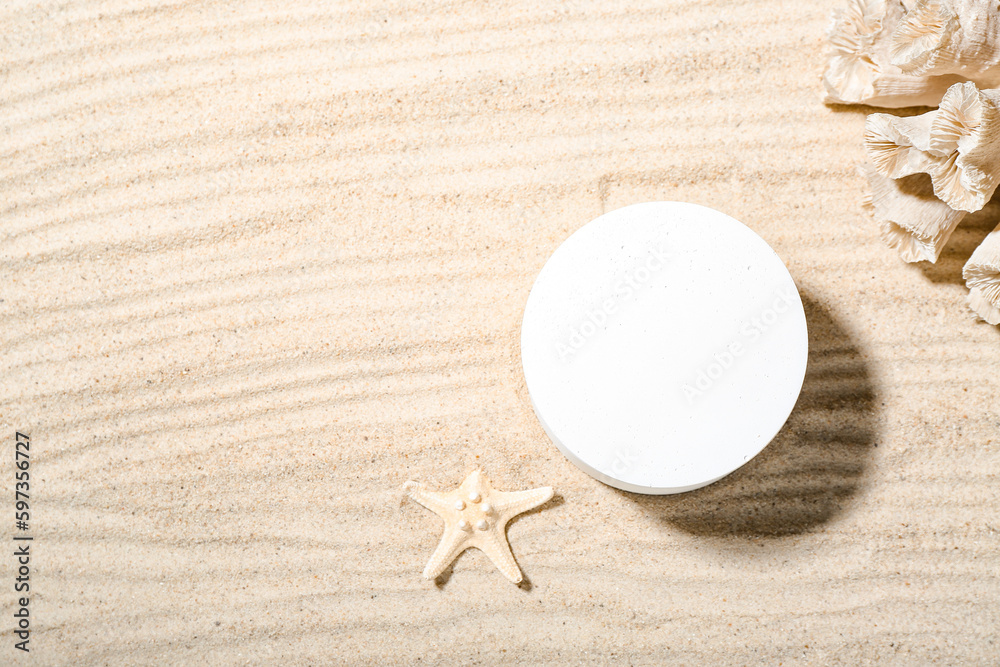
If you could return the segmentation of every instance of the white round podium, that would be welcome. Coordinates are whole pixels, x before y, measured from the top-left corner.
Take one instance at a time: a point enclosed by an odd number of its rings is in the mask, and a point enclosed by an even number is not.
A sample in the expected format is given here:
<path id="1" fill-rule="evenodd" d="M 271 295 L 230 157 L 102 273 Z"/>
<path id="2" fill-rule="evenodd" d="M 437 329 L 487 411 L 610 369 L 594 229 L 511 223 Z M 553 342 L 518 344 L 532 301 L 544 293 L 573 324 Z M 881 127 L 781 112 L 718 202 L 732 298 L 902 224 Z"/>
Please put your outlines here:
<path id="1" fill-rule="evenodd" d="M 709 208 L 675 201 L 632 205 L 600 216 L 571 235 L 548 260 L 531 289 L 522 321 L 521 354 L 526 383 L 536 414 L 553 442 L 575 464 L 600 481 L 626 491 L 651 494 L 678 493 L 702 487 L 734 471 L 762 450 L 786 422 L 801 390 L 807 362 L 807 329 L 802 303 L 789 271 L 765 241 L 737 220 Z"/>

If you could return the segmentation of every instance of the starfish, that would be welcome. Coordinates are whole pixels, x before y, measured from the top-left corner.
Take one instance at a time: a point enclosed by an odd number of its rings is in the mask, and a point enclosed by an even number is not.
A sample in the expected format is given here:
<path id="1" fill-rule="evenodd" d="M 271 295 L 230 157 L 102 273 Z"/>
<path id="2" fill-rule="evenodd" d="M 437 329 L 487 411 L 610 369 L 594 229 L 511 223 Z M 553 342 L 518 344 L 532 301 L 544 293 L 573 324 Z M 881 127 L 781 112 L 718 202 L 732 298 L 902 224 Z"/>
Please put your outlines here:
<path id="1" fill-rule="evenodd" d="M 506 524 L 515 516 L 546 503 L 554 495 L 551 486 L 516 492 L 495 491 L 479 470 L 474 470 L 456 490 L 447 493 L 427 491 L 422 485 L 412 481 L 406 482 L 405 489 L 412 499 L 440 516 L 445 522 L 445 530 L 440 542 L 423 572 L 424 578 L 433 579 L 440 575 L 457 556 L 470 546 L 482 550 L 505 576 L 515 584 L 522 582 L 522 573 L 514 558 L 506 537 Z"/>

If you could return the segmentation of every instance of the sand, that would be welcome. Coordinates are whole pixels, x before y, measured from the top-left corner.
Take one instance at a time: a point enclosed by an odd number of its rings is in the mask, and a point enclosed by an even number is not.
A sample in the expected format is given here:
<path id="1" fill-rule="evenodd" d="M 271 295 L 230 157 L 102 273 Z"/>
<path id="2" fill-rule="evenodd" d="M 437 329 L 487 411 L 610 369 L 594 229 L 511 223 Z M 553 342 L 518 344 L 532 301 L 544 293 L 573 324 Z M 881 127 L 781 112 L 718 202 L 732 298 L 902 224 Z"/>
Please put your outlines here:
<path id="1" fill-rule="evenodd" d="M 0 12 L 0 283 L 4 536 L 13 543 L 14 431 L 31 436 L 31 654 L 14 650 L 14 557 L 1 558 L 3 660 L 44 665 L 236 664 L 817 664 L 996 664 L 1000 651 L 1000 419 L 997 408 L 1000 332 L 969 317 L 960 267 L 1000 216 L 997 205 L 967 218 L 936 266 L 905 266 L 882 242 L 860 206 L 863 110 L 822 106 L 823 28 L 836 1 L 346 2 L 154 3 L 132 0 L 78 4 L 12 1 Z M 805 299 L 812 345 L 804 393 L 785 430 L 757 459 L 716 485 L 674 497 L 642 497 L 602 486 L 561 457 L 534 417 L 519 367 L 519 320 L 532 282 L 548 256 L 569 234 L 604 211 L 651 199 L 704 203 L 746 222 L 784 258 Z M 511 524 L 508 536 L 528 582 L 512 586 L 480 552 L 467 551 L 437 583 L 419 576 L 442 528 L 439 519 L 403 496 L 406 479 L 451 489 L 479 465 L 501 490 L 553 485 L 556 499 Z"/>

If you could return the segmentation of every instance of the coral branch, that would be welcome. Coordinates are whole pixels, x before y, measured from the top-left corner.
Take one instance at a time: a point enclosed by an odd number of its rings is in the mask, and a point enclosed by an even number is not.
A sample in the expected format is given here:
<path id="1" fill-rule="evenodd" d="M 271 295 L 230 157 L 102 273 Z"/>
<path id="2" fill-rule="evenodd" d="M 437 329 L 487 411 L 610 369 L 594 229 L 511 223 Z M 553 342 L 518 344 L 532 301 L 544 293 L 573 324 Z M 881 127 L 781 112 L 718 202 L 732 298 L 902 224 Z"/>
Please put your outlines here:
<path id="1" fill-rule="evenodd" d="M 828 34 L 831 52 L 823 80 L 826 91 L 825 102 L 829 104 L 863 104 L 892 108 L 911 106 L 937 105 L 949 85 L 964 79 L 953 74 L 942 76 L 927 76 L 907 74 L 891 63 L 891 35 L 905 15 L 905 8 L 900 0 L 851 0 L 846 8 L 834 11 Z"/>
<path id="2" fill-rule="evenodd" d="M 913 76 L 935 76 L 958 74 L 985 89 L 1000 85 L 1000 17 L 995 0 L 919 0 L 913 9 L 907 13 L 894 29 L 891 37 L 890 62 L 904 73 Z"/>
<path id="3" fill-rule="evenodd" d="M 891 247 L 897 250 L 904 261 L 909 262 L 926 261 L 935 262 L 958 224 L 967 214 L 963 211 L 955 211 L 934 196 L 930 178 L 924 174 L 912 175 L 897 179 L 889 178 L 880 174 L 869 164 L 860 170 L 868 180 L 870 190 L 863 203 L 873 214 L 880 227 L 882 239 Z"/>
<path id="4" fill-rule="evenodd" d="M 963 276 L 969 289 L 968 304 L 977 315 L 990 324 L 995 325 L 1000 323 L 1000 226 L 997 226 L 974 252 L 963 269 Z"/>
<path id="5" fill-rule="evenodd" d="M 979 91 L 973 83 L 955 84 L 947 91 L 939 109 L 916 117 L 904 118 L 883 114 L 873 114 L 866 120 L 865 149 L 878 173 L 888 178 L 899 178 L 917 173 L 930 174 L 936 196 L 954 209 L 972 212 L 981 209 L 992 196 L 1000 180 L 1000 90 Z"/>

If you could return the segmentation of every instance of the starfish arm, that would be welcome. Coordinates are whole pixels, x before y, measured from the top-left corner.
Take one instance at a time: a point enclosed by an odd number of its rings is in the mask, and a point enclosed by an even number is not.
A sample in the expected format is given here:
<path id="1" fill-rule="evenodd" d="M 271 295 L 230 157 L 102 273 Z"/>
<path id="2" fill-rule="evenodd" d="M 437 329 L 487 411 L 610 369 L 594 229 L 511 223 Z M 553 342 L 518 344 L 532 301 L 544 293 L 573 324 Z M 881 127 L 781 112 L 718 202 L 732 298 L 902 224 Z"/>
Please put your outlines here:
<path id="1" fill-rule="evenodd" d="M 446 528 L 445 532 L 422 573 L 424 577 L 431 580 L 437 577 L 452 563 L 457 556 L 469 546 L 467 534 L 458 529 Z"/>
<path id="2" fill-rule="evenodd" d="M 513 555 L 507 540 L 503 526 L 497 526 L 496 529 L 481 533 L 473 545 L 485 553 L 507 579 L 516 584 L 520 583 L 523 578 L 522 573 Z"/>
<path id="3" fill-rule="evenodd" d="M 541 487 L 534 489 L 516 492 L 493 492 L 493 502 L 499 513 L 506 521 L 522 513 L 544 504 L 553 497 L 553 489 L 549 487 Z"/>
<path id="4" fill-rule="evenodd" d="M 453 505 L 454 501 L 449 494 L 428 491 L 423 485 L 409 480 L 404 487 L 409 497 L 426 508 L 434 512 L 447 520 L 447 516 L 453 511 Z"/>

